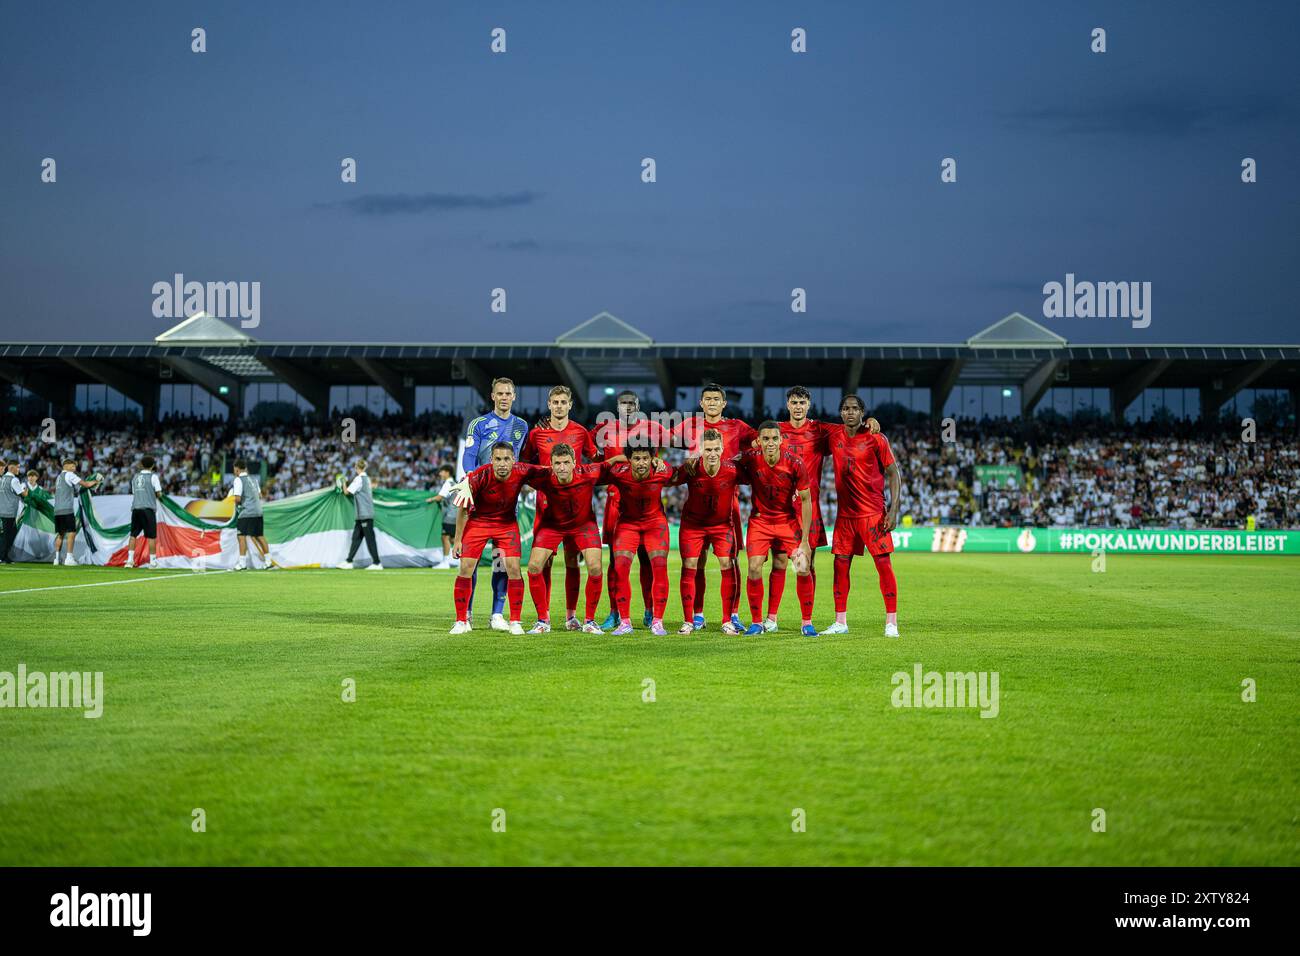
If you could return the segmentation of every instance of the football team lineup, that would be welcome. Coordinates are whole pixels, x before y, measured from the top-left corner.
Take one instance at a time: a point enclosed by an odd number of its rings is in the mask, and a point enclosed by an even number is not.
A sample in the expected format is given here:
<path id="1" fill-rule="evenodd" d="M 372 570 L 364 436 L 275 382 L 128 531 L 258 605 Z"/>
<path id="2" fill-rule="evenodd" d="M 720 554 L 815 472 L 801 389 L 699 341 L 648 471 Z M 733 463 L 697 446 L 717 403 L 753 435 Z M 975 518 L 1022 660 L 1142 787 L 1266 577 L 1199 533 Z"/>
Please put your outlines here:
<path id="1" fill-rule="evenodd" d="M 645 625 L 656 635 L 667 634 L 669 523 L 661 501 L 664 486 L 683 483 L 689 489 L 679 530 L 681 636 L 704 628 L 704 577 L 709 549 L 719 561 L 722 633 L 755 635 L 775 629 L 788 565 L 794 564 L 803 635 L 846 633 L 850 566 L 854 555 L 870 554 L 877 570 L 886 613 L 885 634 L 897 637 L 896 583 L 889 556 L 898 507 L 899 473 L 888 443 L 856 394 L 843 396 L 839 426 L 809 420 L 810 393 L 799 385 L 787 391 L 788 422 L 763 421 L 756 429 L 739 419 L 724 417 L 727 397 L 722 385 L 706 384 L 700 391 L 701 412 L 670 429 L 641 414 L 636 394 L 627 390 L 617 397 L 618 415 L 589 429 L 569 419 L 573 396 L 565 385 L 553 386 L 548 397 L 549 417 L 531 430 L 512 414 L 514 383 L 500 377 L 491 383 L 492 413 L 472 421 L 464 454 L 465 478 L 447 488 L 458 510 L 451 552 L 458 561 L 455 635 L 472 630 L 470 615 L 478 563 L 489 542 L 500 558 L 493 572 L 493 628 L 522 634 L 524 580 L 516 506 L 525 485 L 538 492 L 527 582 L 539 618 L 529 633 L 549 632 L 551 561 L 562 543 L 566 552 L 566 629 L 601 634 L 596 618 L 602 587 L 602 543 L 611 549 L 608 587 L 611 609 L 603 625 L 617 635 L 632 633 L 630 568 L 639 560 Z M 815 593 L 815 549 L 828 544 L 817 494 L 825 458 L 833 462 L 839 505 L 834 535 L 835 622 L 820 633 L 812 622 Z M 745 628 L 738 614 L 741 548 L 747 559 L 745 585 L 752 622 Z M 742 525 L 736 486 L 751 487 L 753 508 L 747 527 Z M 665 447 L 686 448 L 688 460 L 674 468 L 656 456 Z M 603 522 L 598 527 L 593 506 L 593 486 L 607 485 Z M 578 555 L 587 569 L 584 616 L 578 616 Z M 767 612 L 763 613 L 764 567 L 771 555 Z M 358 521 L 371 512 L 359 501 Z M 504 618 L 503 590 L 510 616 Z"/>

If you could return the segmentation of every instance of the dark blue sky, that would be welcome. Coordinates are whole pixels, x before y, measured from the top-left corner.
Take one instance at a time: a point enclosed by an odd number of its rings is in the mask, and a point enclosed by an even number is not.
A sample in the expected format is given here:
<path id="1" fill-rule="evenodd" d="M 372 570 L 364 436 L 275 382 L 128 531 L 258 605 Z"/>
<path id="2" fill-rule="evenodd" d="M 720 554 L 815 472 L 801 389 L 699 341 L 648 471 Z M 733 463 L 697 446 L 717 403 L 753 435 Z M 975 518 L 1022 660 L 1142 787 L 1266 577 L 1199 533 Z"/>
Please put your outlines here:
<path id="1" fill-rule="evenodd" d="M 270 3 L 7 4 L 0 39 L 0 289 L 0 336 L 12 340 L 147 340 L 168 324 L 153 317 L 151 285 L 181 271 L 188 279 L 262 282 L 261 340 L 543 341 L 606 309 L 664 341 L 958 341 L 1016 309 L 1041 320 L 1043 282 L 1079 279 L 1152 281 L 1152 326 L 1140 331 L 1117 319 L 1045 322 L 1075 342 L 1298 342 L 1296 277 L 1300 272 L 1300 70 L 1300 5 L 1236 3 L 434 3 L 328 4 Z M 510 297 L 506 316 L 489 312 L 489 291 L 501 285 Z M 808 29 L 809 53 L 789 52 L 792 27 Z M 342 157 L 358 159 L 359 183 L 339 182 Z M 793 286 L 808 289 L 808 314 L 790 314 Z M 191 27 L 208 29 L 208 53 L 190 53 Z M 1242 157 L 1259 161 L 1259 183 L 1240 183 Z M 508 53 L 491 55 L 489 30 L 508 30 Z M 1092 27 L 1108 29 L 1108 53 L 1089 52 Z M 58 184 L 38 181 L 43 157 L 58 160 Z M 958 183 L 939 183 L 940 160 L 957 159 Z M 657 159 L 658 183 L 640 182 L 641 157 Z"/>

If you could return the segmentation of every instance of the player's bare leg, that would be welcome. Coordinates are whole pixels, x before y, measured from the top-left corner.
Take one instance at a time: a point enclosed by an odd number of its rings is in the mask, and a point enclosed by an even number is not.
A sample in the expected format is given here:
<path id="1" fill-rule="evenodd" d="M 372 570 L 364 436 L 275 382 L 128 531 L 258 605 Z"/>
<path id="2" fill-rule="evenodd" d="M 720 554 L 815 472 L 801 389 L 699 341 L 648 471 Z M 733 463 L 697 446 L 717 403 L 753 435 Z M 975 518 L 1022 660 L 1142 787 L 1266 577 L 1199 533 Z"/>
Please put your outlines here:
<path id="1" fill-rule="evenodd" d="M 537 612 L 537 623 L 527 632 L 533 634 L 548 633 L 551 629 L 548 578 L 554 552 L 548 549 L 534 547 L 531 552 L 527 570 L 528 588 Z"/>

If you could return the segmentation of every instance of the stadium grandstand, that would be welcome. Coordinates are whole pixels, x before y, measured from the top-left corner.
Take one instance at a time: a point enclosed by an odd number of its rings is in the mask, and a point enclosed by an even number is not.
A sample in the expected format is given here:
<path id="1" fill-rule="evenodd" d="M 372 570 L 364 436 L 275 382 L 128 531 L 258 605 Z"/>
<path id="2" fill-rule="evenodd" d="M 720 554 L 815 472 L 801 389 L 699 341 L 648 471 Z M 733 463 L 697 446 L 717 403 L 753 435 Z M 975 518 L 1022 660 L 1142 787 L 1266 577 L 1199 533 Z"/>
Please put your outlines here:
<path id="1" fill-rule="evenodd" d="M 511 344 L 263 343 L 221 319 L 200 313 L 161 333 L 152 343 L 0 343 L 0 393 L 9 423 L 0 434 L 6 457 L 18 457 L 52 476 L 66 453 L 111 476 L 104 490 L 121 492 L 140 447 L 154 448 L 169 492 L 203 498 L 221 494 L 235 456 L 258 463 L 271 500 L 326 486 L 338 477 L 350 456 L 366 456 L 379 486 L 435 488 L 438 464 L 454 462 L 465 420 L 487 408 L 490 381 L 504 375 L 516 383 L 516 411 L 531 422 L 543 414 L 548 387 L 566 383 L 579 401 L 574 418 L 590 425 L 624 387 L 638 392 L 644 410 L 696 411 L 700 384 L 715 380 L 729 387 L 729 415 L 757 420 L 782 417 L 785 387 L 803 384 L 814 394 L 814 417 L 836 421 L 839 395 L 858 391 L 890 435 L 903 468 L 902 512 L 912 524 L 1008 527 L 1300 528 L 1300 468 L 1294 439 L 1300 390 L 1300 346 L 1074 345 L 1024 315 L 1012 314 L 957 344 L 663 344 L 609 313 L 600 313 L 549 343 Z M 353 447 L 342 444 L 336 420 L 346 414 L 366 423 Z M 60 422 L 57 442 L 42 442 L 35 424 L 49 416 Z M 960 425 L 960 441 L 943 443 L 938 426 L 949 416 Z M 821 501 L 831 521 L 836 497 L 827 468 Z M 1260 420 L 1255 443 L 1239 440 L 1244 416 Z M 670 517 L 680 508 L 680 488 L 667 501 Z"/>

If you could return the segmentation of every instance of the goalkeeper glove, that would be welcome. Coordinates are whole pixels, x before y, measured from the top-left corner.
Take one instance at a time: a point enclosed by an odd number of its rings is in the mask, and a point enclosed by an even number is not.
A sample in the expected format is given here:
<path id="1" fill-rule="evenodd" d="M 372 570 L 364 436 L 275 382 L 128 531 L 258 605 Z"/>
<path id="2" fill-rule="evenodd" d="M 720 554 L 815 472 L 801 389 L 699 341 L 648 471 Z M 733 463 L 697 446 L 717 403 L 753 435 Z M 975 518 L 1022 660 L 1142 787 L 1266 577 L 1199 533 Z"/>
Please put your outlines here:
<path id="1" fill-rule="evenodd" d="M 451 490 L 453 494 L 453 502 L 459 508 L 472 510 L 474 505 L 473 495 L 467 477 L 452 485 Z"/>

